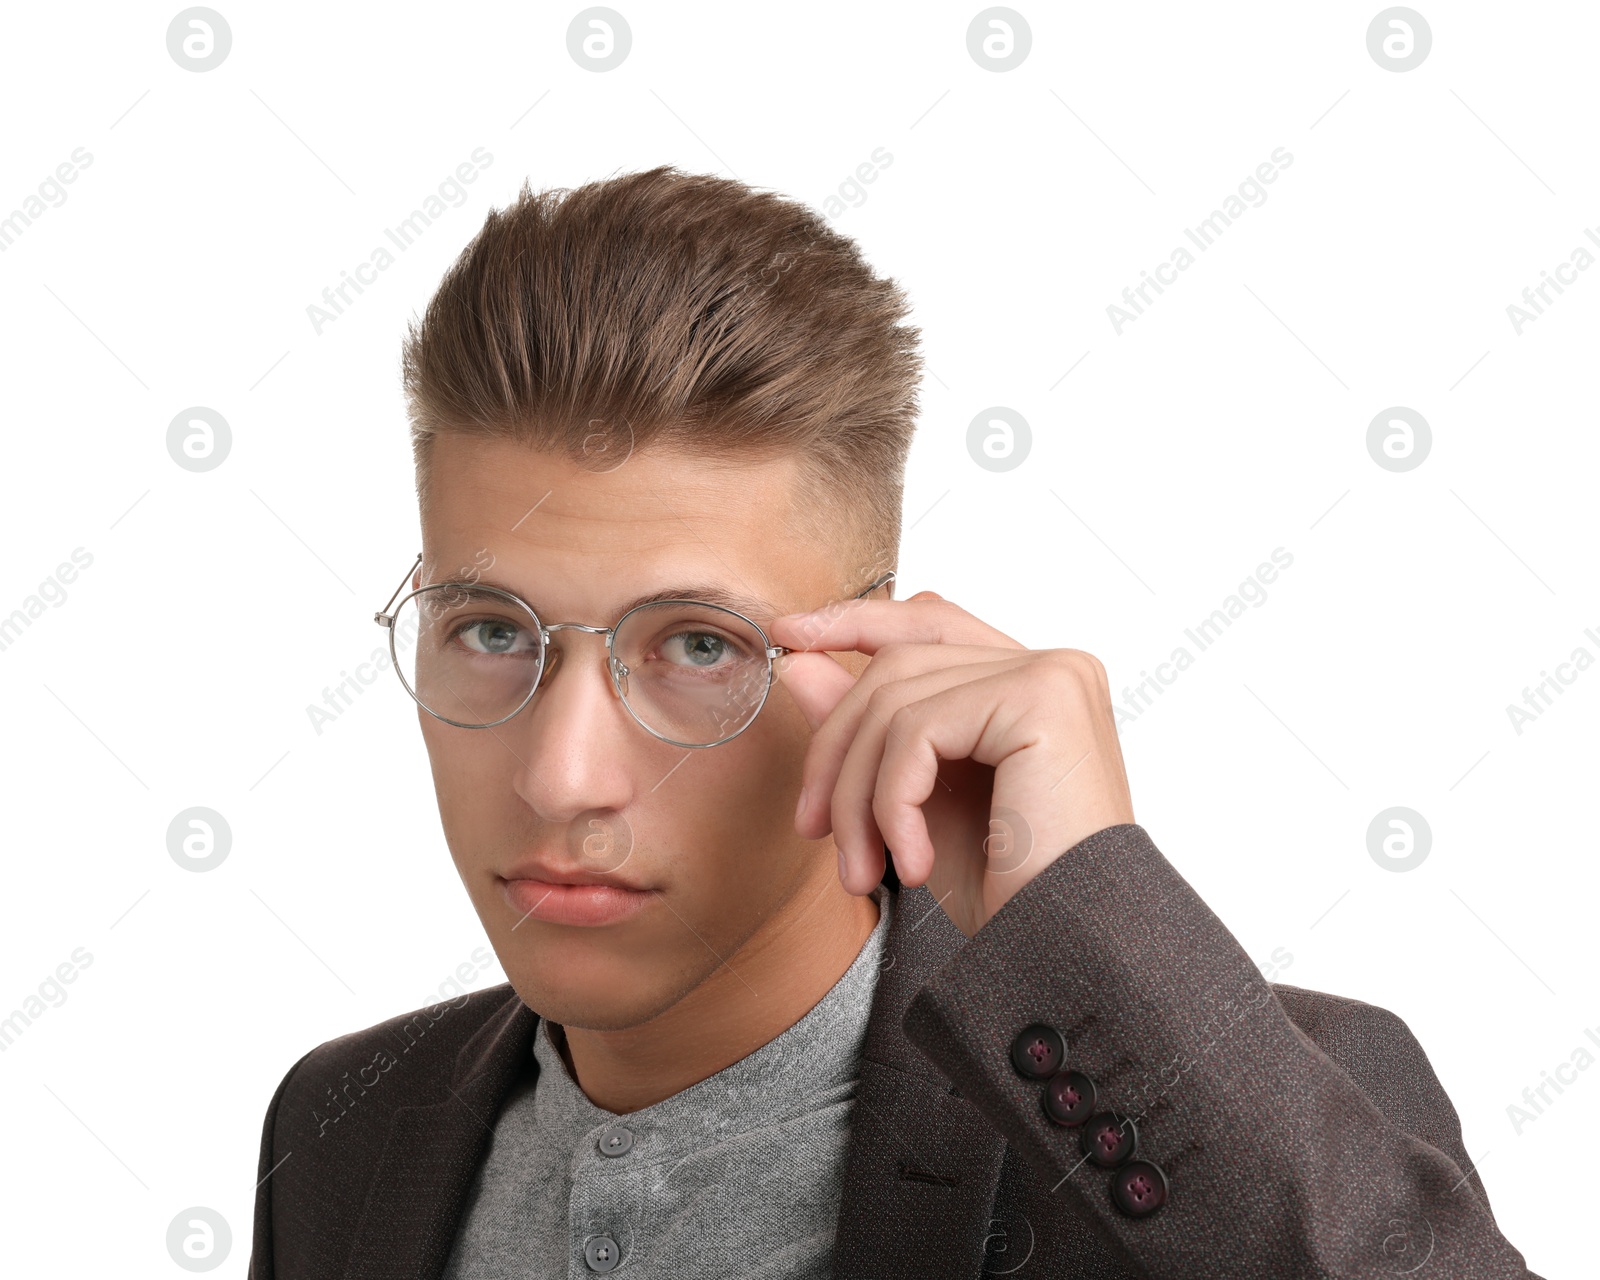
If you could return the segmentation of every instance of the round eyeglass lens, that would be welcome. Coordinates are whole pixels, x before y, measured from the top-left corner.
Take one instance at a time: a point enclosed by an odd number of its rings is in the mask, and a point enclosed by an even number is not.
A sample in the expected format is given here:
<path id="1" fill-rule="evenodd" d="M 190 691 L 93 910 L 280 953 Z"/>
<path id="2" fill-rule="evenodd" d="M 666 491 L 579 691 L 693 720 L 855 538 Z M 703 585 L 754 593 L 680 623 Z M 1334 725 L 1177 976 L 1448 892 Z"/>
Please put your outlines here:
<path id="1" fill-rule="evenodd" d="M 771 684 L 772 670 L 762 633 L 738 614 L 712 605 L 665 602 L 637 607 L 622 620 L 614 640 L 614 677 L 627 708 L 646 728 L 667 741 L 682 746 L 709 746 L 727 740 L 748 726 L 763 705 Z"/>
<path id="2" fill-rule="evenodd" d="M 644 728 L 672 744 L 693 747 L 717 745 L 746 728 L 764 704 L 773 672 L 762 633 L 739 615 L 711 604 L 664 602 L 638 607 L 624 617 L 613 639 L 612 679 L 626 707 Z M 488 727 L 510 718 L 525 704 L 543 674 L 545 659 L 536 617 L 517 601 L 492 589 L 443 583 L 407 597 L 396 611 L 392 636 L 397 670 L 416 700 L 438 718 L 463 727 Z M 556 639 L 581 646 L 580 633 L 557 633 Z M 565 658 L 581 658 L 581 647 Z"/>
<path id="3" fill-rule="evenodd" d="M 418 702 L 439 718 L 464 727 L 485 727 L 505 720 L 520 708 L 536 684 L 544 661 L 536 617 L 514 599 L 488 588 L 441 584 L 408 596 L 396 610 L 391 639 L 398 673 Z"/>

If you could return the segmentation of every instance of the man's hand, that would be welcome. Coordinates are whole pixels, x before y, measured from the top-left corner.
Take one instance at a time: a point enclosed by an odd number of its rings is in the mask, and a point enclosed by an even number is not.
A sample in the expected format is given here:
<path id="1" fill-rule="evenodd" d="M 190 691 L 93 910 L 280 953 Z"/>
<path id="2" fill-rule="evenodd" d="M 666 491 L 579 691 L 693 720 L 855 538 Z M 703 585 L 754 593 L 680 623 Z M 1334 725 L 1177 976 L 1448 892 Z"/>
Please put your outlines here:
<path id="1" fill-rule="evenodd" d="M 866 894 L 882 879 L 886 842 L 903 885 L 926 885 L 961 932 L 970 938 L 1026 883 L 1068 849 L 1105 827 L 1134 821 L 1106 674 L 1097 658 L 1076 649 L 1029 650 L 931 591 L 901 601 L 856 600 L 774 620 L 767 630 L 774 643 L 805 652 L 779 658 L 776 670 L 815 732 L 804 766 L 797 833 L 810 840 L 835 835 L 842 882 L 851 893 Z M 827 654 L 855 650 L 871 659 L 858 680 Z"/>

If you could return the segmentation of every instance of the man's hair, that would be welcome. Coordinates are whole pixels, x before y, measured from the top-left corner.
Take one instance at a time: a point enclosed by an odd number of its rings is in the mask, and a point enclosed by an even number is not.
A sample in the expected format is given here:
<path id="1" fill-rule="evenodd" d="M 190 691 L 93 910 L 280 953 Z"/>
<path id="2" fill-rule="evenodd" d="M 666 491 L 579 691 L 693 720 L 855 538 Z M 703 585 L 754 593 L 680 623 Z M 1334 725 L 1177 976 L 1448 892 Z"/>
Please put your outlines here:
<path id="1" fill-rule="evenodd" d="M 431 441 L 443 433 L 513 439 L 604 471 L 649 445 L 708 462 L 797 454 L 800 492 L 784 535 L 838 546 L 841 576 L 893 567 L 899 542 L 904 468 L 918 409 L 919 329 L 901 323 L 910 306 L 898 283 L 875 275 L 856 245 L 803 205 L 725 178 L 660 167 L 567 189 L 522 192 L 507 209 L 490 211 L 481 229 L 444 276 L 420 323 L 411 323 L 401 357 L 420 503 L 427 510 Z"/>

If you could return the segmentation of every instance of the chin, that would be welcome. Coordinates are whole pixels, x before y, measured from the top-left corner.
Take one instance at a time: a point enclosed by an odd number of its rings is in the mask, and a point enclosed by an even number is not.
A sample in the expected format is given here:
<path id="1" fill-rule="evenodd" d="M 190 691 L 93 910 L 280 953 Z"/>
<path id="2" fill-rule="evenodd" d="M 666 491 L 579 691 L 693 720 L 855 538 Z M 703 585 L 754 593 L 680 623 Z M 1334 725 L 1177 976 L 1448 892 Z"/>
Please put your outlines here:
<path id="1" fill-rule="evenodd" d="M 541 1017 L 564 1026 L 597 1031 L 625 1030 L 648 1022 L 675 1002 L 676 997 L 659 995 L 654 1000 L 635 983 L 621 989 L 616 984 L 554 983 L 544 978 L 537 980 L 513 980 L 514 989 L 525 1004 Z"/>
<path id="2" fill-rule="evenodd" d="M 597 1030 L 619 1030 L 644 1024 L 678 1002 L 702 975 L 684 974 L 654 947 L 614 951 L 591 945 L 588 936 L 577 938 L 536 939 L 541 945 L 530 947 L 525 939 L 508 954 L 502 952 L 505 971 L 521 1000 L 535 1012 L 562 1025 Z M 572 930 L 563 932 L 585 935 L 600 931 Z"/>

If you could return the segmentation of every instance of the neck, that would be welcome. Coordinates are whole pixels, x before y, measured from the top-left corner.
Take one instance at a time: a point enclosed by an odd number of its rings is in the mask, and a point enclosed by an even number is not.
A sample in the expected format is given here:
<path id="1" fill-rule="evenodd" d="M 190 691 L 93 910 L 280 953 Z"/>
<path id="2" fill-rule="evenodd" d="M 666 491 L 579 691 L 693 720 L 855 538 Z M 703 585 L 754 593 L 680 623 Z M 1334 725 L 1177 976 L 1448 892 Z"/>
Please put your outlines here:
<path id="1" fill-rule="evenodd" d="M 880 917 L 875 900 L 848 894 L 832 873 L 832 858 L 817 859 L 828 870 L 824 887 L 806 886 L 778 913 L 685 998 L 646 1024 L 616 1032 L 566 1027 L 553 1037 L 569 1070 L 589 1100 L 604 1110 L 624 1114 L 650 1106 L 718 1073 L 776 1038 L 816 1006 L 855 960 Z"/>

